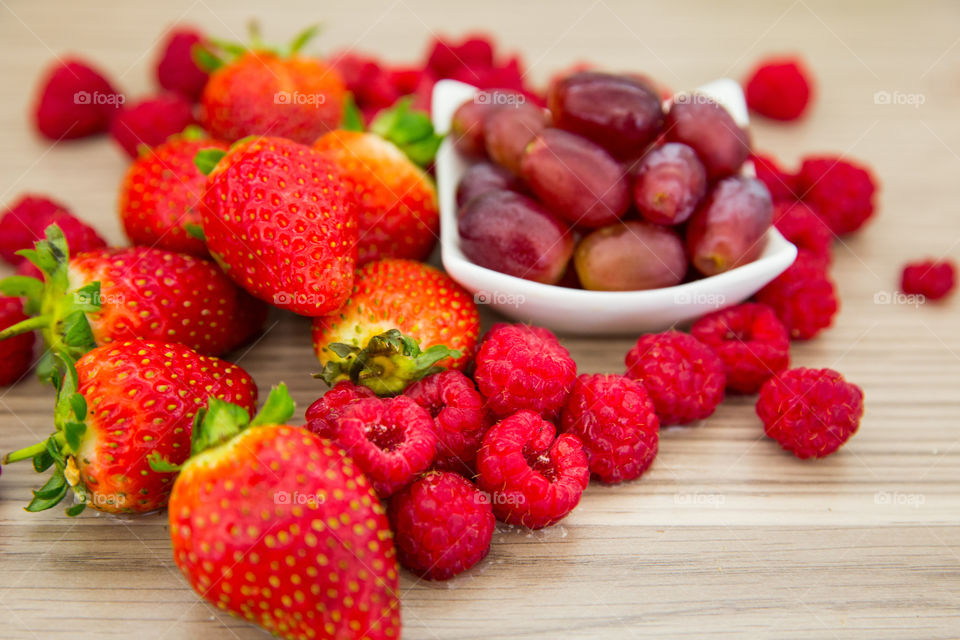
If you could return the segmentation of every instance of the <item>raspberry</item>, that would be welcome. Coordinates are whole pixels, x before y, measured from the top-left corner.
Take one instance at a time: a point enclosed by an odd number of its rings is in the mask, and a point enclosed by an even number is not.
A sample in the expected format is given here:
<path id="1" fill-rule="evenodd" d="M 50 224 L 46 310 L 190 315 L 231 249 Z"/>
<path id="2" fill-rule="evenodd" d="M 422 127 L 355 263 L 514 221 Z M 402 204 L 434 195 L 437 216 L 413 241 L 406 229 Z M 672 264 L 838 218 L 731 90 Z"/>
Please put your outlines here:
<path id="1" fill-rule="evenodd" d="M 724 397 L 725 376 L 723 363 L 711 349 L 692 336 L 676 331 L 669 331 L 663 333 L 642 335 L 626 356 L 627 376 L 642 383 L 653 402 L 662 426 L 687 423 L 710 416 Z"/>
<path id="2" fill-rule="evenodd" d="M 757 413 L 764 424 L 766 434 L 777 441 L 783 448 L 802 459 L 824 457 L 834 452 L 857 431 L 864 410 L 862 389 L 846 381 L 839 373 L 830 369 L 795 368 L 771 378 L 761 389 L 756 408 Z"/>
<path id="3" fill-rule="evenodd" d="M 930 300 L 938 300 L 946 296 L 953 290 L 955 283 L 955 265 L 949 260 L 927 260 L 906 264 L 903 270 L 901 282 L 901 287 L 904 293 L 911 294 L 919 294 Z"/>
<path id="4" fill-rule="evenodd" d="M 198 101 L 208 78 L 208 73 L 197 65 L 193 50 L 205 40 L 200 32 L 188 26 L 181 26 L 170 31 L 162 48 L 156 71 L 159 84 L 163 89 L 179 94 L 193 102 Z"/>
<path id="5" fill-rule="evenodd" d="M 803 115 L 811 99 L 813 91 L 809 74 L 799 59 L 791 57 L 773 57 L 761 60 L 751 73 L 746 83 L 745 95 L 748 106 L 754 111 L 768 118 L 786 121 L 798 119 Z"/>
<path id="6" fill-rule="evenodd" d="M 616 483 L 639 478 L 653 461 L 658 451 L 659 421 L 652 402 L 642 384 L 623 376 L 610 374 L 585 374 L 578 377 L 562 413 L 562 429 L 579 437 L 587 456 L 591 473 L 605 483 Z"/>
<path id="7" fill-rule="evenodd" d="M 405 396 L 393 398 L 362 398 L 348 404 L 338 420 L 334 439 L 354 460 L 370 481 L 380 498 L 386 498 L 407 485 L 419 474 L 428 469 L 435 457 L 437 440 L 432 419 L 427 411 Z"/>
<path id="8" fill-rule="evenodd" d="M 141 145 L 152 147 L 166 141 L 169 136 L 181 132 L 188 126 L 195 123 L 191 103 L 182 96 L 175 94 L 166 94 L 151 98 L 144 99 L 120 112 L 113 120 L 110 127 L 111 136 L 133 159 L 139 155 Z"/>
<path id="9" fill-rule="evenodd" d="M 786 200 L 791 201 L 795 199 L 794 186 L 795 176 L 782 169 L 776 161 L 770 156 L 757 153 L 752 153 L 750 157 L 753 162 L 757 179 L 761 180 L 767 187 L 775 203 Z"/>
<path id="10" fill-rule="evenodd" d="M 839 307 L 834 285 L 821 258 L 804 250 L 800 250 L 794 263 L 783 273 L 756 294 L 756 300 L 771 307 L 789 332 L 791 338 L 804 340 L 812 338 L 831 325 Z"/>
<path id="11" fill-rule="evenodd" d="M 548 417 L 554 417 L 568 396 L 576 375 L 576 365 L 569 353 L 559 342 L 554 334 L 547 329 L 519 324 L 496 323 L 487 333 L 478 351 L 475 361 L 476 367 L 474 377 L 490 409 L 501 418 L 524 409 L 534 411 Z"/>
<path id="12" fill-rule="evenodd" d="M 427 410 L 433 418 L 438 441 L 437 446 L 437 457 L 433 468 L 452 471 L 472 477 L 475 465 L 476 455 L 489 424 L 483 400 L 470 379 L 458 370 L 448 370 L 422 378 L 406 389 L 405 394 Z"/>
<path id="13" fill-rule="evenodd" d="M 36 241 L 44 237 L 46 228 L 52 224 L 57 224 L 64 233 L 71 255 L 106 246 L 106 242 L 99 236 L 95 230 L 70 213 L 66 206 L 43 196 L 27 194 L 23 196 L 0 216 L 0 258 L 11 264 L 18 265 L 25 261 L 16 252 L 23 249 L 32 249 Z"/>
<path id="14" fill-rule="evenodd" d="M 74 139 L 106 132 L 112 118 L 123 101 L 123 96 L 115 90 L 101 72 L 83 61 L 74 58 L 56 62 L 47 72 L 42 81 L 34 110 L 35 124 L 40 134 L 51 140 Z"/>
<path id="15" fill-rule="evenodd" d="M 505 523 L 537 529 L 556 523 L 576 507 L 589 481 L 590 474 L 586 454 L 579 439 L 573 434 L 561 434 L 555 438 L 555 426 L 532 411 L 520 411 L 493 426 L 484 437 L 477 461 L 479 486 L 490 495 L 495 515 Z"/>
<path id="16" fill-rule="evenodd" d="M 851 233 L 859 229 L 874 213 L 873 197 L 876 190 L 875 182 L 868 168 L 843 160 L 838 157 L 825 156 L 805 158 L 796 179 L 796 191 L 802 200 L 811 205 L 835 234 Z"/>
<path id="17" fill-rule="evenodd" d="M 0 341 L 0 386 L 10 385 L 22 378 L 30 369 L 32 362 L 35 337 L 33 332 L 28 332 Z M 27 319 L 29 317 L 24 314 L 21 299 L 14 297 L 6 297 L 0 296 L 0 331 Z"/>
<path id="18" fill-rule="evenodd" d="M 494 66 L 493 44 L 490 37 L 483 35 L 467 36 L 461 43 L 457 44 L 451 40 L 435 39 L 425 65 L 432 73 L 441 78 L 450 77 L 462 68 L 479 69 L 488 69 Z"/>
<path id="19" fill-rule="evenodd" d="M 307 429 L 320 437 L 331 439 L 336 436 L 338 420 L 346 406 L 357 400 L 364 398 L 377 398 L 376 394 L 366 386 L 356 385 L 349 381 L 345 380 L 336 384 L 317 400 L 308 407 L 305 414 Z"/>
<path id="20" fill-rule="evenodd" d="M 799 202 L 780 202 L 774 206 L 774 225 L 784 237 L 798 247 L 822 259 L 826 266 L 832 261 L 832 248 L 833 234 L 817 213 L 806 204 Z"/>
<path id="21" fill-rule="evenodd" d="M 765 381 L 789 366 L 789 337 L 786 329 L 769 306 L 757 303 L 745 303 L 705 315 L 692 325 L 691 334 L 712 349 L 719 356 L 725 367 L 727 389 L 743 393 L 756 393 Z"/>
<path id="22" fill-rule="evenodd" d="M 391 499 L 388 514 L 399 559 L 402 565 L 416 574 L 431 580 L 447 580 L 477 564 L 488 554 L 495 526 L 495 519 L 489 501 L 473 484 L 455 473 L 433 471 L 426 474 Z"/>

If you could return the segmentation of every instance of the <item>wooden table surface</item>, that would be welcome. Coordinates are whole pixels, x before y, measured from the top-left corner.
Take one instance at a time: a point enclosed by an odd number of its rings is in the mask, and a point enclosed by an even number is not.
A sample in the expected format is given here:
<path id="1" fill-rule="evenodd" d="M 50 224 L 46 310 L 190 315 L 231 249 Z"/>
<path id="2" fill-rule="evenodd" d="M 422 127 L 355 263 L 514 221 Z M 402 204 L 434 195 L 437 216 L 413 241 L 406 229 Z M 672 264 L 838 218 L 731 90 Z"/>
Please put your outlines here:
<path id="1" fill-rule="evenodd" d="M 866 413 L 860 431 L 845 448 L 824 461 L 798 461 L 764 438 L 750 398 L 729 398 L 705 424 L 663 432 L 660 456 L 642 480 L 618 487 L 590 486 L 578 508 L 558 526 L 534 533 L 498 526 L 490 556 L 478 568 L 444 585 L 402 576 L 403 618 L 406 638 L 700 638 L 956 638 L 960 633 L 960 334 L 956 301 L 914 307 L 895 296 L 900 265 L 910 258 L 960 254 L 960 118 L 960 5 L 948 2 L 641 2 L 605 0 L 578 2 L 305 2 L 263 3 L 189 0 L 147 3 L 0 0 L 0 203 L 28 190 L 51 192 L 116 242 L 123 242 L 115 214 L 116 189 L 127 161 L 106 139 L 51 147 L 34 136 L 26 121 L 34 80 L 55 53 L 82 52 L 105 67 L 133 96 L 150 91 L 154 44 L 168 25 L 183 18 L 224 37 L 239 37 L 249 17 L 260 16 L 267 37 L 280 39 L 319 19 L 327 28 L 315 47 L 326 51 L 352 46 L 404 61 L 420 57 L 432 32 L 458 34 L 478 27 L 496 33 L 505 47 L 522 52 L 538 82 L 565 65 L 585 59 L 613 68 L 645 71 L 678 89 L 723 76 L 741 77 L 763 52 L 801 51 L 818 79 L 818 99 L 810 117 L 795 127 L 755 123 L 755 145 L 793 162 L 807 152 L 832 150 L 870 162 L 883 184 L 878 218 L 866 231 L 837 245 L 834 271 L 843 303 L 835 327 L 822 337 L 792 349 L 796 365 L 835 367 L 866 391 Z M 66 518 L 61 508 L 34 515 L 21 510 L 38 480 L 27 465 L 5 467 L 0 484 L 0 638 L 258 638 L 262 632 L 207 607 L 186 584 L 171 559 L 165 516 Z M 321 393 L 305 320 L 276 314 L 263 340 L 235 358 L 257 378 L 262 390 L 285 379 L 302 410 Z M 0 391 L 0 450 L 7 451 L 38 441 L 51 430 L 51 392 L 32 379 Z M 631 339 L 565 339 L 582 371 L 620 371 Z M 875 92 L 888 92 L 890 104 L 875 100 Z"/>

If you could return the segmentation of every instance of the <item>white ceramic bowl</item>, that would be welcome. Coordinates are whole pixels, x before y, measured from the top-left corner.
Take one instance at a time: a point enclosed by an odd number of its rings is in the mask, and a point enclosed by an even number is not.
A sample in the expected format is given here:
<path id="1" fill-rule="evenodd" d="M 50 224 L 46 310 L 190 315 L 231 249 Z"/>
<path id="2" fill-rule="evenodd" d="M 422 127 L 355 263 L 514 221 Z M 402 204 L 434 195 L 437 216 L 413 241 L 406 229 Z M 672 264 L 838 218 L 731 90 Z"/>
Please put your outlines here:
<path id="1" fill-rule="evenodd" d="M 436 158 L 437 187 L 441 217 L 441 256 L 443 265 L 450 276 L 473 294 L 478 304 L 487 304 L 511 318 L 570 334 L 635 334 L 645 331 L 654 331 L 693 319 L 707 312 L 742 302 L 783 272 L 795 260 L 797 249 L 774 228 L 769 229 L 764 253 L 755 261 L 718 275 L 671 287 L 650 290 L 621 292 L 589 291 L 543 284 L 500 273 L 470 262 L 461 251 L 457 226 L 456 188 L 468 163 L 453 147 L 452 140 L 448 138 L 441 145 Z M 450 80 L 437 82 L 433 95 L 433 123 L 438 132 L 448 132 L 452 116 L 457 107 L 477 93 L 476 87 Z M 733 79 L 720 79 L 697 89 L 696 93 L 705 94 L 724 106 L 740 126 L 748 125 L 748 114 L 741 88 Z M 745 173 L 752 173 L 753 168 L 745 166 Z"/>

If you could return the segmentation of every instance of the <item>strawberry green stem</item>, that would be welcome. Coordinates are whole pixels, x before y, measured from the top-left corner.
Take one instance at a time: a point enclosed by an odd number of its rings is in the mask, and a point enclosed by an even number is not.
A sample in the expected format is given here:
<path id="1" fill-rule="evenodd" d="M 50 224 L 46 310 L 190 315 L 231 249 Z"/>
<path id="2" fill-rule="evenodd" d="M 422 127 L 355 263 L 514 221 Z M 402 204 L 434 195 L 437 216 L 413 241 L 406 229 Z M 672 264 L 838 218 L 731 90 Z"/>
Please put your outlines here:
<path id="1" fill-rule="evenodd" d="M 0 332 L 0 341 L 19 335 L 50 326 L 52 322 L 52 317 L 47 315 L 40 315 L 25 320 L 10 326 Z"/>
<path id="2" fill-rule="evenodd" d="M 3 459 L 3 464 L 9 464 L 33 458 L 47 450 L 49 441 L 45 440 L 35 444 L 7 454 Z M 62 445 L 64 441 L 64 433 L 58 432 L 49 437 L 58 443 Z"/>

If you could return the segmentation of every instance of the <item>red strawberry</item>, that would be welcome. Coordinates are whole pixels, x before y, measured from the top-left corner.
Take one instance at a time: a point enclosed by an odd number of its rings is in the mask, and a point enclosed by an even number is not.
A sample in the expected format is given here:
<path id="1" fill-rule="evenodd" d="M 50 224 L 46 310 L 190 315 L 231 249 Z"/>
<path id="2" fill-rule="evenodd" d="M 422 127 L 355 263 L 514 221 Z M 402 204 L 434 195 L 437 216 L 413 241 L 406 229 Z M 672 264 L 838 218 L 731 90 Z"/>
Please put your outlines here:
<path id="1" fill-rule="evenodd" d="M 126 152 L 132 158 L 138 157 L 144 147 L 153 147 L 164 142 L 169 137 L 182 131 L 195 122 L 192 105 L 185 97 L 171 93 L 142 99 L 119 112 L 110 124 L 110 135 Z"/>
<path id="2" fill-rule="evenodd" d="M 23 377 L 29 370 L 32 363 L 35 338 L 33 332 L 29 332 L 0 341 L 0 387 L 13 384 Z M 15 297 L 0 297 L 0 331 L 29 318 L 24 314 L 22 301 Z"/>
<path id="3" fill-rule="evenodd" d="M 215 150 L 198 155 L 197 162 L 215 164 L 210 172 L 201 218 L 208 249 L 229 276 L 255 296 L 276 306 L 302 315 L 317 316 L 334 311 L 347 299 L 353 285 L 357 236 L 356 217 L 351 204 L 343 194 L 336 169 L 327 158 L 305 146 L 280 138 L 250 138 L 235 144 L 225 153 Z"/>
<path id="4" fill-rule="evenodd" d="M 307 431 L 282 424 L 293 414 L 293 403 L 283 385 L 269 397 L 262 412 L 252 420 L 239 408 L 214 400 L 195 430 L 194 455 L 183 466 L 170 498 L 169 519 L 174 560 L 195 590 L 215 606 L 256 624 L 281 637 L 291 639 L 312 638 L 384 640 L 401 636 L 395 548 L 384 510 L 365 477 L 342 451 Z"/>
<path id="5" fill-rule="evenodd" d="M 380 133 L 353 131 L 340 129 L 324 135 L 312 146 L 333 160 L 355 198 L 359 232 L 358 260 L 361 265 L 374 260 L 386 258 L 428 259 L 439 236 L 439 218 L 435 187 L 431 178 L 404 153 L 404 149 L 411 151 L 418 164 L 426 165 L 432 162 L 439 139 L 434 133 L 427 114 L 409 111 L 409 101 L 405 101 L 395 109 L 384 113 L 374 121 L 373 130 Z M 390 140 L 408 139 L 403 149 Z M 424 136 L 411 143 L 409 137 L 418 135 Z M 414 127 L 422 127 L 414 133 Z"/>
<path id="6" fill-rule="evenodd" d="M 207 81 L 208 73 L 197 64 L 194 51 L 197 46 L 202 46 L 204 38 L 200 32 L 189 26 L 180 26 L 170 31 L 162 47 L 156 70 L 159 85 L 169 91 L 177 93 L 194 102 L 198 100 Z"/>
<path id="7" fill-rule="evenodd" d="M 205 206 L 202 200 L 208 178 L 194 166 L 194 158 L 201 149 L 210 148 L 226 151 L 229 146 L 224 142 L 200 138 L 196 132 L 190 130 L 183 136 L 176 136 L 137 158 L 128 169 L 120 190 L 120 217 L 127 236 L 133 244 L 150 246 L 201 257 L 208 255 L 204 241 L 192 234 L 193 229 L 199 229 L 201 224 L 201 211 Z"/>
<path id="8" fill-rule="evenodd" d="M 74 216 L 65 205 L 41 195 L 25 194 L 4 212 L 0 218 L 0 257 L 10 264 L 19 265 L 25 262 L 22 256 L 18 255 L 18 251 L 32 248 L 35 242 L 43 238 L 45 230 L 50 224 L 57 224 L 61 229 L 70 247 L 77 251 L 84 251 L 104 247 L 106 243 L 93 228 Z"/>
<path id="9" fill-rule="evenodd" d="M 436 365 L 459 369 L 464 367 L 472 356 L 476 345 L 480 324 L 479 314 L 471 296 L 444 273 L 420 262 L 392 259 L 373 262 L 358 270 L 353 294 L 336 313 L 313 319 L 313 348 L 324 367 L 323 378 L 330 384 L 349 378 L 369 386 L 382 396 L 400 393 L 408 384 L 437 370 Z M 455 349 L 460 353 L 451 359 L 450 349 Z"/>
<path id="10" fill-rule="evenodd" d="M 36 249 L 25 253 L 47 275 L 44 284 L 35 279 L 15 276 L 0 282 L 0 287 L 6 294 L 27 297 L 26 311 L 34 317 L 8 330 L 11 335 L 29 330 L 40 329 L 51 351 L 62 352 L 77 358 L 96 346 L 118 341 L 146 339 L 180 343 L 206 354 L 214 355 L 225 352 L 241 344 L 260 328 L 265 318 L 265 309 L 239 289 L 212 263 L 189 256 L 143 247 L 94 250 L 69 258 L 68 250 L 58 227 L 48 229 L 47 240 L 39 242 Z"/>
<path id="11" fill-rule="evenodd" d="M 310 144 L 323 134 L 339 126 L 342 115 L 345 87 L 339 73 L 319 60 L 299 55 L 298 51 L 316 31 L 313 27 L 296 38 L 287 52 L 273 51 L 259 45 L 247 51 L 241 47 L 228 47 L 240 57 L 226 64 L 207 55 L 212 72 L 204 88 L 201 99 L 204 127 L 215 137 L 232 142 L 251 135 L 267 135 L 287 138 L 303 144 Z"/>
<path id="12" fill-rule="evenodd" d="M 51 140 L 74 139 L 106 132 L 113 116 L 124 100 L 123 95 L 117 92 L 101 72 L 80 59 L 70 58 L 59 60 L 44 74 L 34 108 L 35 125 L 40 134 Z"/>
<path id="13" fill-rule="evenodd" d="M 63 360 L 64 372 L 60 378 L 54 419 L 57 430 L 48 440 L 5 457 L 5 463 L 32 458 L 38 472 L 54 467 L 52 478 L 36 493 L 27 511 L 41 511 L 55 506 L 72 488 L 78 503 L 67 512 L 74 516 L 86 506 L 110 513 L 148 512 L 162 507 L 170 494 L 173 476 L 152 470 L 147 457 L 157 454 L 173 462 L 182 462 L 189 456 L 193 417 L 213 397 L 251 408 L 255 406 L 257 390 L 252 378 L 238 366 L 200 355 L 181 345 L 136 340 L 97 348 L 78 360 L 75 367 L 69 359 Z"/>

